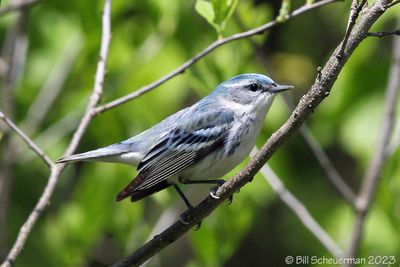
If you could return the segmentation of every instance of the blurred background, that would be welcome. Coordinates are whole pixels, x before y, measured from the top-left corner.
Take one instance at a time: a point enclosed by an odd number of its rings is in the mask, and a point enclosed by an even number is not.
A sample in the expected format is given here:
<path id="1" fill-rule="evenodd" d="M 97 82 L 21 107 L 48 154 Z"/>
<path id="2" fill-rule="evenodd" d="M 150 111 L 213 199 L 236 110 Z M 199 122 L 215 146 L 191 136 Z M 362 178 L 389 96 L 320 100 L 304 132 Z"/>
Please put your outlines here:
<path id="1" fill-rule="evenodd" d="M 0 109 L 8 115 L 54 160 L 62 156 L 83 113 L 93 85 L 100 45 L 102 1 L 44 1 L 21 13 L 10 13 L 0 16 L 0 39 L 2 47 Z M 291 19 L 264 34 L 227 44 L 203 58 L 185 72 L 139 98 L 97 116 L 90 125 L 81 142 L 77 153 L 114 143 L 137 134 L 171 114 L 197 101 L 221 82 L 237 74 L 253 72 L 266 74 L 279 83 L 293 84 L 297 89 L 285 94 L 286 101 L 294 105 L 310 87 L 317 74 L 317 67 L 324 64 L 343 37 L 347 22 L 350 0 L 332 4 Z M 69 165 L 62 175 L 49 205 L 33 230 L 15 266 L 104 266 L 115 262 L 173 223 L 186 208 L 172 188 L 135 203 L 115 201 L 115 196 L 137 173 L 131 166 L 103 163 L 75 163 Z M 274 19 L 279 13 L 281 1 L 239 1 L 223 28 L 213 27 L 195 8 L 196 2 L 183 0 L 165 1 L 156 0 L 142 1 L 113 1 L 112 12 L 112 35 L 102 104 L 118 98 L 167 74 L 218 38 L 256 27 Z M 263 176 L 258 175 L 235 196 L 232 205 L 223 205 L 203 221 L 200 231 L 191 231 L 148 262 L 147 266 L 285 266 L 284 259 L 287 255 L 331 256 L 286 205 L 282 203 Z M 383 103 L 391 57 L 392 37 L 366 39 L 357 49 L 339 76 L 330 95 L 306 122 L 316 139 L 350 187 L 356 192 L 374 151 L 383 113 Z M 351 235 L 354 216 L 351 208 L 330 182 L 304 138 L 298 133 L 276 152 L 268 163 L 291 192 L 299 198 L 315 218 L 341 247 L 347 248 Z M 0 260 L 4 259 L 24 222 L 40 196 L 49 176 L 48 169 L 33 152 L 5 127 L 0 127 Z M 391 155 L 386 164 L 366 226 L 360 256 L 400 255 L 400 157 L 397 130 L 391 144 Z M 273 105 L 258 140 L 259 147 L 288 118 L 290 111 L 280 95 Z M 377 21 L 372 30 L 379 31 L 395 29 L 400 10 L 396 6 Z M 194 204 L 200 201 L 208 194 L 209 186 L 187 186 L 182 187 Z M 11 51 L 17 51 L 18 55 L 12 73 L 7 72 L 5 63 Z M 293 1 L 292 9 L 303 5 L 306 1 Z M 3 0 L 1 5 L 6 6 L 12 0 Z M 243 164 L 230 173 L 235 174 Z"/>

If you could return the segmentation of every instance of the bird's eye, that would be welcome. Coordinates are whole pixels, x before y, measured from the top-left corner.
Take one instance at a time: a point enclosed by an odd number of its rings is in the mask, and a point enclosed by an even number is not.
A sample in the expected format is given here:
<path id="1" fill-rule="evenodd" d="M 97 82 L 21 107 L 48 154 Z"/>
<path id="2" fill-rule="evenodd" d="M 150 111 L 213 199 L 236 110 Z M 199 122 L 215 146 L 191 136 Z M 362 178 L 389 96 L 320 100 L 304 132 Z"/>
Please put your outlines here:
<path id="1" fill-rule="evenodd" d="M 249 89 L 253 92 L 257 91 L 259 87 L 260 86 L 256 83 L 252 83 L 249 85 Z"/>

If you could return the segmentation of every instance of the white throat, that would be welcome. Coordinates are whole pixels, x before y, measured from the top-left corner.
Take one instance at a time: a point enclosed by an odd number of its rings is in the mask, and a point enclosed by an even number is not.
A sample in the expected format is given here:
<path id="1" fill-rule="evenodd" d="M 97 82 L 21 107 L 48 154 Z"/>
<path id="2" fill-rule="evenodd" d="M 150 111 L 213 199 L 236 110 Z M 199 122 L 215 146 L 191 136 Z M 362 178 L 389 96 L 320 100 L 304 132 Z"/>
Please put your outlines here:
<path id="1" fill-rule="evenodd" d="M 268 111 L 272 104 L 275 97 L 275 95 L 267 95 L 260 97 L 256 103 L 246 104 L 242 104 L 235 101 L 231 99 L 224 98 L 220 98 L 218 101 L 220 102 L 221 106 L 226 107 L 231 110 L 238 114 L 244 114 L 242 113 L 252 114 L 256 115 L 257 119 L 264 119 L 265 115 Z"/>

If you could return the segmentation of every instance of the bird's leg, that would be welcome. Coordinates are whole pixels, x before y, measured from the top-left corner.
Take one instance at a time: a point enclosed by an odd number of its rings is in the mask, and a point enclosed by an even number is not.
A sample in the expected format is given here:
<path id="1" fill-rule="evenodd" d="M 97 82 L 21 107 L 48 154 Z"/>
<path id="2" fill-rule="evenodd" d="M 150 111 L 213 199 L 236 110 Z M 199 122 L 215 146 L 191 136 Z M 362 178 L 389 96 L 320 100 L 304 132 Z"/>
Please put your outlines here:
<path id="1" fill-rule="evenodd" d="M 175 184 L 173 184 L 173 185 L 175 189 L 178 193 L 184 202 L 188 209 L 189 210 L 193 209 L 193 205 L 191 205 L 191 204 L 184 194 L 182 190 Z"/>
<path id="2" fill-rule="evenodd" d="M 175 184 L 173 184 L 173 186 L 184 202 L 188 209 L 183 213 L 182 213 L 180 217 L 180 221 L 184 224 L 189 224 L 188 219 L 188 212 L 193 209 L 193 205 L 192 205 L 184 194 L 182 190 Z M 196 230 L 200 229 L 201 224 L 201 220 L 199 223 L 197 223 L 194 229 L 195 230 Z"/>
<path id="3" fill-rule="evenodd" d="M 215 194 L 220 186 L 225 183 L 225 180 L 221 179 L 215 179 L 201 180 L 197 180 L 183 179 L 179 178 L 179 182 L 180 182 L 183 184 L 216 184 L 216 186 L 212 187 L 210 191 L 210 196 L 215 199 L 219 199 L 219 197 Z M 233 195 L 232 195 L 227 199 L 228 205 L 232 203 L 233 199 Z"/>

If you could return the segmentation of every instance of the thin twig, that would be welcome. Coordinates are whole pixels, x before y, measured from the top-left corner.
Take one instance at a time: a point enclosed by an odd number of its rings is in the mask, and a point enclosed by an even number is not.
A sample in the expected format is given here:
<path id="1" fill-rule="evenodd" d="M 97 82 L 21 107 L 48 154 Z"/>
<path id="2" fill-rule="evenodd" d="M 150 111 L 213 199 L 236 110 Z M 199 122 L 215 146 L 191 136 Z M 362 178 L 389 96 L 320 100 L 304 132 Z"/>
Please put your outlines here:
<path id="1" fill-rule="evenodd" d="M 266 164 L 261 168 L 260 172 L 278 195 L 283 202 L 294 212 L 303 224 L 320 242 L 332 255 L 338 258 L 343 257 L 343 251 L 322 227 L 318 223 L 309 212 L 302 202 L 297 199 L 285 186 L 279 178 L 267 164 Z"/>
<path id="2" fill-rule="evenodd" d="M 350 205 L 354 206 L 355 204 L 356 195 L 346 182 L 344 180 L 339 173 L 327 155 L 316 140 L 314 136 L 305 123 L 299 130 L 304 139 L 314 153 L 316 158 L 327 175 L 329 179 L 335 187 L 343 196 Z"/>
<path id="3" fill-rule="evenodd" d="M 27 0 L 25 1 L 24 1 L 16 3 L 11 3 L 6 6 L 2 7 L 0 7 L 0 15 L 15 11 L 32 6 L 39 3 L 41 1 L 39 0 Z"/>
<path id="4" fill-rule="evenodd" d="M 393 1 L 389 4 L 384 7 L 387 9 L 393 7 L 395 5 L 399 4 L 400 2 L 400 0 L 395 0 Z"/>
<path id="5" fill-rule="evenodd" d="M 207 216 L 229 197 L 251 180 L 278 148 L 284 144 L 301 126 L 305 120 L 330 92 L 334 83 L 346 62 L 352 53 L 366 37 L 368 31 L 375 22 L 386 10 L 381 7 L 387 5 L 390 0 L 376 0 L 354 28 L 351 34 L 346 48 L 347 52 L 339 61 L 336 55 L 340 49 L 339 45 L 322 70 L 319 78 L 315 80 L 313 85 L 306 95 L 304 95 L 286 123 L 279 128 L 267 141 L 259 151 L 239 173 L 230 178 L 227 182 L 220 186 L 215 194 L 220 198 L 216 199 L 209 196 L 198 205 L 186 213 L 187 221 L 188 224 L 184 224 L 179 221 L 177 222 L 129 255 L 114 265 L 115 267 L 130 266 L 138 266 L 157 253 L 172 243 L 188 231 Z"/>
<path id="6" fill-rule="evenodd" d="M 88 101 L 83 99 L 75 103 L 75 109 L 74 109 L 63 117 L 53 123 L 48 127 L 36 135 L 34 141 L 39 145 L 45 150 L 50 149 L 55 145 L 59 143 L 63 138 L 67 138 L 68 134 L 76 130 L 76 125 L 78 125 L 80 120 L 82 117 L 83 111 Z M 28 161 L 32 159 L 32 154 L 21 154 L 22 152 L 21 148 L 17 148 L 16 153 L 19 158 L 19 162 L 23 164 Z"/>
<path id="7" fill-rule="evenodd" d="M 338 56 L 341 57 L 345 51 L 345 48 L 347 44 L 350 34 L 355 25 L 357 19 L 363 7 L 366 3 L 366 0 L 361 0 L 361 3 L 358 3 L 358 0 L 353 0 L 352 2 L 348 23 L 346 29 L 344 38 L 342 42 L 341 47 L 339 51 Z"/>
<path id="8" fill-rule="evenodd" d="M 375 37 L 380 37 L 378 38 L 385 37 L 391 35 L 399 35 L 400 37 L 400 29 L 397 30 L 385 32 L 370 32 L 369 31 L 368 36 Z"/>
<path id="9" fill-rule="evenodd" d="M 32 141 L 29 137 L 25 135 L 25 133 L 18 128 L 11 120 L 0 111 L 0 119 L 4 121 L 16 134 L 20 136 L 25 143 L 40 157 L 46 165 L 51 169 L 54 164 L 54 162 Z"/>
<path id="10" fill-rule="evenodd" d="M 106 61 L 108 54 L 108 50 L 111 37 L 111 6 L 112 0 L 105 0 L 104 5 L 104 9 L 102 19 L 102 36 L 99 61 L 98 61 L 93 91 L 89 100 L 86 111 L 66 151 L 66 155 L 71 154 L 77 147 L 85 131 L 93 117 L 93 111 L 100 100 L 102 94 L 104 77 L 105 73 Z M 59 177 L 65 167 L 65 164 L 59 164 L 52 166 L 48 182 L 38 202 L 26 221 L 21 228 L 17 238 L 5 261 L 1 266 L 4 267 L 10 267 L 19 255 L 29 235 L 44 209 L 48 204 L 53 193 Z"/>
<path id="11" fill-rule="evenodd" d="M 217 40 L 193 57 L 174 70 L 169 73 L 161 78 L 147 85 L 142 87 L 134 92 L 112 101 L 103 105 L 99 106 L 95 109 L 95 115 L 101 113 L 125 103 L 126 102 L 136 98 L 149 91 L 159 86 L 174 77 L 185 72 L 185 70 L 202 58 L 217 48 L 223 45 L 233 41 L 246 38 L 255 35 L 260 34 L 271 28 L 280 24 L 280 23 L 275 20 L 254 29 L 247 31 L 231 35 L 231 36 Z M 323 0 L 310 5 L 305 5 L 292 12 L 289 17 L 291 18 L 320 7 L 340 0 Z"/>
<path id="12" fill-rule="evenodd" d="M 377 144 L 374 150 L 373 156 L 364 177 L 356 204 L 356 210 L 357 212 L 352 235 L 351 241 L 348 252 L 348 257 L 352 258 L 356 257 L 360 246 L 365 220 L 372 203 L 380 176 L 384 165 L 389 153 L 388 145 L 393 131 L 395 118 L 396 104 L 397 104 L 400 87 L 400 38 L 394 38 L 393 47 L 393 59 L 389 75 L 384 107 L 384 112 L 382 126 L 378 138 Z M 400 27 L 400 20 L 397 21 Z"/>
<path id="13" fill-rule="evenodd" d="M 299 129 L 300 133 L 314 154 L 317 160 L 331 182 L 335 187 L 342 195 L 349 204 L 353 207 L 355 206 L 356 195 L 339 173 L 328 156 L 324 151 L 308 127 L 306 123 Z M 288 109 L 293 110 L 292 104 L 288 100 L 284 95 L 284 100 L 288 107 Z M 317 79 L 319 78 L 319 74 L 317 74 Z"/>
<path id="14" fill-rule="evenodd" d="M 16 13 L 16 20 L 7 31 L 5 36 L 1 55 L 4 60 L 4 68 L 1 73 L 2 79 L 1 105 L 3 110 L 11 120 L 14 114 L 15 92 L 22 73 L 24 69 L 28 47 L 28 36 L 26 32 L 28 16 L 28 11 L 24 9 Z M 9 205 L 12 187 L 13 175 L 12 170 L 17 158 L 10 133 L 5 132 L 1 142 L 1 151 L 4 156 L 0 163 L 0 178 L 0 257 L 6 254 L 6 241 L 9 235 L 8 226 L 9 215 L 8 215 Z"/>

